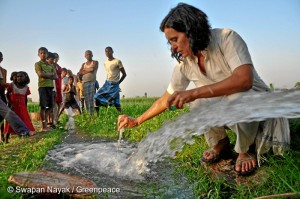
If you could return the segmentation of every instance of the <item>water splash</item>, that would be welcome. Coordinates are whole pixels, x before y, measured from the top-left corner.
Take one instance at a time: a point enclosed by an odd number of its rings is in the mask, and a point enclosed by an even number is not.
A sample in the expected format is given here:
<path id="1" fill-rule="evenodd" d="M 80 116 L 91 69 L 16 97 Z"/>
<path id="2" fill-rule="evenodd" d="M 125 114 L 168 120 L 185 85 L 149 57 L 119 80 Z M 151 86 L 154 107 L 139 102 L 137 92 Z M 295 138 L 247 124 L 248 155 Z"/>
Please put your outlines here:
<path id="1" fill-rule="evenodd" d="M 198 107 L 192 111 L 181 116 L 174 122 L 166 122 L 163 127 L 156 132 L 148 133 L 147 137 L 143 140 L 137 146 L 131 143 L 123 142 L 119 151 L 117 148 L 117 142 L 88 143 L 64 144 L 58 146 L 53 150 L 49 152 L 46 158 L 56 160 L 57 164 L 67 168 L 73 168 L 79 172 L 86 173 L 88 169 L 111 176 L 136 180 L 143 180 L 145 175 L 149 172 L 149 162 L 156 162 L 167 157 L 173 157 L 177 151 L 181 150 L 185 143 L 193 143 L 193 135 L 202 135 L 207 127 L 230 125 L 242 122 L 260 121 L 269 118 L 285 117 L 286 118 L 295 118 L 300 117 L 300 90 L 292 90 L 292 91 L 265 93 L 255 93 L 247 94 L 240 98 L 233 101 L 221 101 L 213 103 L 208 103 Z"/>
<path id="2" fill-rule="evenodd" d="M 111 177 L 113 176 L 126 177 L 131 176 L 132 179 L 144 179 L 131 169 L 135 168 L 131 165 L 128 165 L 127 161 L 130 155 L 136 150 L 135 146 L 129 143 L 123 143 L 118 147 L 117 143 L 113 142 L 102 142 L 104 141 L 96 143 L 83 143 L 69 144 L 65 143 L 57 146 L 52 150 L 48 152 L 46 160 L 55 160 L 57 163 L 59 165 L 66 168 L 72 168 L 79 172 L 85 171 L 86 168 L 92 169 L 98 171 L 107 175 Z"/>
<path id="3" fill-rule="evenodd" d="M 148 133 L 145 139 L 138 144 L 137 152 L 133 154 L 130 161 L 138 165 L 139 171 L 146 170 L 148 162 L 156 162 L 166 157 L 173 157 L 177 151 L 180 151 L 185 143 L 193 144 L 193 136 L 203 134 L 207 128 L 227 125 L 230 126 L 242 122 L 261 121 L 270 118 L 278 118 L 282 117 L 287 118 L 295 118 L 300 117 L 300 90 L 290 90 L 290 91 L 263 93 L 249 93 L 240 98 L 231 101 L 225 100 L 212 103 L 203 104 L 192 111 L 184 114 L 174 122 L 168 122 L 161 128 L 157 131 L 153 133 Z"/>

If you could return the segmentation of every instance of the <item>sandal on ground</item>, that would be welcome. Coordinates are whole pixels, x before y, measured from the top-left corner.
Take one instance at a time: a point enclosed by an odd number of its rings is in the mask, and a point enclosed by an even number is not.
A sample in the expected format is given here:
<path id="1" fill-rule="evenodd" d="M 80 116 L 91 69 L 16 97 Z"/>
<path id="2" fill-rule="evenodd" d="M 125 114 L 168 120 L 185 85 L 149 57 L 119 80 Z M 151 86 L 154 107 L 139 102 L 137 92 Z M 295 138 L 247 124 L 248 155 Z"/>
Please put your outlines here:
<path id="1" fill-rule="evenodd" d="M 34 131 L 28 131 L 30 132 L 21 133 L 18 135 L 22 137 L 27 136 L 33 136 L 37 133 Z"/>
<path id="2" fill-rule="evenodd" d="M 242 164 L 243 162 L 252 161 L 254 160 L 256 163 L 256 157 L 255 159 L 254 155 L 252 155 L 248 154 L 248 157 L 242 158 L 238 158 L 236 161 L 235 168 L 234 166 L 234 171 L 238 174 L 244 176 L 248 176 L 252 174 L 253 174 L 257 167 L 257 165 L 256 165 L 252 168 L 247 171 L 241 172 L 243 171 L 237 171 L 236 168 L 237 165 L 241 167 L 239 168 L 242 168 Z"/>
<path id="3" fill-rule="evenodd" d="M 53 129 L 49 127 L 45 127 L 47 128 L 43 128 L 42 127 L 41 132 L 46 132 L 54 130 Z"/>
<path id="4" fill-rule="evenodd" d="M 205 151 L 205 152 L 209 153 L 214 157 L 211 159 L 207 159 L 202 156 L 201 161 L 207 163 L 214 163 L 219 162 L 221 158 L 220 159 L 220 154 L 216 152 L 213 148 L 211 148 Z"/>
<path id="5" fill-rule="evenodd" d="M 209 149 L 204 152 L 206 152 L 210 153 L 213 157 L 212 159 L 207 159 L 202 156 L 201 161 L 207 163 L 216 163 L 220 161 L 222 159 L 226 159 L 224 160 L 232 158 L 232 151 L 229 144 L 225 146 L 224 146 L 223 150 L 219 153 L 218 153 L 212 148 Z"/>
<path id="6" fill-rule="evenodd" d="M 223 144 L 223 145 L 222 149 L 220 153 L 218 153 L 213 149 L 215 148 L 211 148 L 205 151 L 206 153 L 210 153 L 213 157 L 212 159 L 207 159 L 202 156 L 201 161 L 207 163 L 216 163 L 220 161 L 222 159 L 228 159 L 232 157 L 232 151 L 230 146 L 230 142 L 228 137 L 227 137 L 222 140 L 218 142 L 222 142 L 219 144 Z"/>

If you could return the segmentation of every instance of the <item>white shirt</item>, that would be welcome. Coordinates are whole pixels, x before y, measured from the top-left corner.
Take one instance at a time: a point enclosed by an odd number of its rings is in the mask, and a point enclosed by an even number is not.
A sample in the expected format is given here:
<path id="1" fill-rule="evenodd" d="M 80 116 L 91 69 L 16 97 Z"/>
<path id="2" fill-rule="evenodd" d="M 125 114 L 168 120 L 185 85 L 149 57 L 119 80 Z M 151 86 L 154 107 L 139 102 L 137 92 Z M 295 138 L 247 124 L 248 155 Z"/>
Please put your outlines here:
<path id="1" fill-rule="evenodd" d="M 118 59 L 114 58 L 114 59 L 110 61 L 110 60 L 105 61 L 104 64 L 105 69 L 107 74 L 107 81 L 118 82 L 120 78 L 120 69 L 123 68 L 122 62 Z"/>
<path id="2" fill-rule="evenodd" d="M 211 29 L 211 39 L 209 44 L 206 50 L 202 51 L 202 53 L 205 57 L 204 64 L 206 72 L 206 76 L 201 72 L 198 66 L 198 59 L 196 56 L 194 60 L 188 57 L 183 59 L 183 61 L 176 65 L 174 69 L 172 77 L 167 90 L 171 94 L 175 91 L 181 90 L 185 90 L 188 86 L 191 81 L 194 82 L 195 86 L 198 87 L 211 84 L 222 81 L 232 75 L 232 72 L 238 67 L 244 64 L 249 64 L 252 66 L 253 76 L 253 90 L 268 90 L 267 86 L 261 79 L 258 75 L 252 63 L 251 57 L 246 44 L 243 40 L 237 33 L 232 30 L 228 29 Z"/>

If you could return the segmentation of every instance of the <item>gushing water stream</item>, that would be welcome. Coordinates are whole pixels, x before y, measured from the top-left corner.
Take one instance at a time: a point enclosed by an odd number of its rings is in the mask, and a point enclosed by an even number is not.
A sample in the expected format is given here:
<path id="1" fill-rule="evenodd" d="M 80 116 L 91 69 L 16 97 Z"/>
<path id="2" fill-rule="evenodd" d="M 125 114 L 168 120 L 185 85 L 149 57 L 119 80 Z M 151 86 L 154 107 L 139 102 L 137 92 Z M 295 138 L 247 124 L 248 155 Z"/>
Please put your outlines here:
<path id="1" fill-rule="evenodd" d="M 118 151 L 117 142 L 94 141 L 78 143 L 62 143 L 49 152 L 46 159 L 56 165 L 60 170 L 67 169 L 83 175 L 98 176 L 102 179 L 100 183 L 104 183 L 107 179 L 108 186 L 115 186 L 118 181 L 123 182 L 124 189 L 128 191 L 134 187 L 130 186 L 124 186 L 127 182 L 129 184 L 134 181 L 142 181 L 153 174 L 150 165 L 158 164 L 166 157 L 173 157 L 176 151 L 180 150 L 185 143 L 193 143 L 193 135 L 202 135 L 206 128 L 216 126 L 231 125 L 242 122 L 261 121 L 270 118 L 277 118 L 281 117 L 290 118 L 295 118 L 300 117 L 300 90 L 290 90 L 292 91 L 265 93 L 253 93 L 245 95 L 241 98 L 231 101 L 224 100 L 217 102 L 204 104 L 181 116 L 174 122 L 167 122 L 158 131 L 148 134 L 146 138 L 137 144 L 122 141 Z M 187 186 L 180 192 L 187 195 L 191 194 L 191 191 Z M 162 167 L 154 172 L 158 176 L 164 174 L 157 174 L 157 171 L 164 168 Z M 140 194 L 137 189 L 134 194 Z"/>

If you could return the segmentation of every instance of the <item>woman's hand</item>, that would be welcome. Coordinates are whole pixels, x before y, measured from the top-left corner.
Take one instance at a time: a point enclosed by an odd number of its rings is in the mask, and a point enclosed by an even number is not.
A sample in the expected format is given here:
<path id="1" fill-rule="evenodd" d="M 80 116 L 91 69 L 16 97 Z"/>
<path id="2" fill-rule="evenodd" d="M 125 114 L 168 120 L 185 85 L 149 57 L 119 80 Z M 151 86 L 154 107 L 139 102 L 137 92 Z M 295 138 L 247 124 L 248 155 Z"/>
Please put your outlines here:
<path id="1" fill-rule="evenodd" d="M 193 90 L 188 90 L 184 91 L 176 91 L 168 98 L 167 103 L 167 107 L 169 110 L 171 106 L 173 106 L 179 109 L 180 109 L 184 108 L 184 104 L 188 103 L 194 100 L 193 94 Z"/>
<path id="2" fill-rule="evenodd" d="M 118 130 L 122 129 L 123 128 L 132 128 L 138 125 L 137 119 L 135 118 L 130 117 L 126 115 L 120 115 L 118 118 Z"/>

